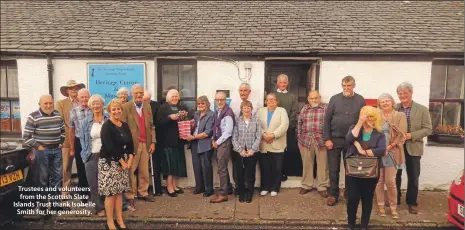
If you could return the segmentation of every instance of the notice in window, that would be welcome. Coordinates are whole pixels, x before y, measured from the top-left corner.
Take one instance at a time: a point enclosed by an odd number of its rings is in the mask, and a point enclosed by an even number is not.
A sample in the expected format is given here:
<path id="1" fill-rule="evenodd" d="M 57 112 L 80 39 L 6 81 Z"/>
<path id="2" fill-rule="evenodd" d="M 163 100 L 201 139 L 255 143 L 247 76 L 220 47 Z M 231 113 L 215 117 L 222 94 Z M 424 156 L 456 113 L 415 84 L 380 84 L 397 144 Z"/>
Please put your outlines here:
<path id="1" fill-rule="evenodd" d="M 11 108 L 12 120 L 11 118 L 13 125 L 13 131 L 16 132 L 21 132 L 21 123 L 20 110 L 20 106 L 19 101 L 12 101 L 11 104 Z"/>
<path id="2" fill-rule="evenodd" d="M 1 127 L 1 131 L 4 132 L 11 132 L 11 111 L 10 102 L 8 101 L 1 101 L 0 104 L 1 109 L 0 113 Z"/>

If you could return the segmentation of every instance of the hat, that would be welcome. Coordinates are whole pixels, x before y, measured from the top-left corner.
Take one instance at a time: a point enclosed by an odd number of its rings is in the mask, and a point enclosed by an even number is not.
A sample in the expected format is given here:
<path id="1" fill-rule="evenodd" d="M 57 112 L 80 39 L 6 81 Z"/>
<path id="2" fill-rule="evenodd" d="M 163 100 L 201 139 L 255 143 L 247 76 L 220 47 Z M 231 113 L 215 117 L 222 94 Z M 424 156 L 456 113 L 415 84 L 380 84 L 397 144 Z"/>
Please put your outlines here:
<path id="1" fill-rule="evenodd" d="M 85 88 L 85 85 L 81 83 L 79 84 L 74 80 L 69 80 L 66 84 L 66 85 L 61 87 L 60 90 L 60 91 L 65 97 L 69 97 L 68 96 L 67 88 L 68 90 L 69 88 L 77 86 L 80 89 Z"/>

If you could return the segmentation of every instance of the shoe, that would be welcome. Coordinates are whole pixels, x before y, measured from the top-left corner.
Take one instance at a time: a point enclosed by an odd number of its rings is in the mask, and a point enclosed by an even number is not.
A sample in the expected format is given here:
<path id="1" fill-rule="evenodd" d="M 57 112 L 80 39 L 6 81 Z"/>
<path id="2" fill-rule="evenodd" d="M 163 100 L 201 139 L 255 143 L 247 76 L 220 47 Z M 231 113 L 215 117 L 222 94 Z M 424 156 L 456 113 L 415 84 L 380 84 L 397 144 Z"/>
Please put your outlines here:
<path id="1" fill-rule="evenodd" d="M 205 193 L 205 191 L 203 190 L 194 190 L 193 194 L 196 195 L 201 193 Z"/>
<path id="2" fill-rule="evenodd" d="M 271 194 L 272 197 L 274 197 L 278 195 L 278 192 L 272 191 Z"/>
<path id="3" fill-rule="evenodd" d="M 252 201 L 253 191 L 251 192 L 247 192 L 246 195 L 245 200 L 247 203 L 251 203 Z"/>
<path id="4" fill-rule="evenodd" d="M 245 195 L 246 194 L 242 193 L 240 194 L 239 195 L 239 202 L 241 203 L 245 202 Z"/>
<path id="5" fill-rule="evenodd" d="M 408 206 L 409 210 L 409 213 L 412 214 L 418 214 L 418 206 L 410 205 Z"/>
<path id="6" fill-rule="evenodd" d="M 400 217 L 398 213 L 395 208 L 391 208 L 391 214 L 393 219 L 399 219 Z"/>
<path id="7" fill-rule="evenodd" d="M 210 200 L 210 203 L 219 203 L 228 201 L 228 196 L 224 196 L 220 195 Z"/>
<path id="8" fill-rule="evenodd" d="M 283 173 L 281 181 L 282 179 L 283 182 L 288 180 L 288 179 L 287 175 L 284 175 Z"/>
<path id="9" fill-rule="evenodd" d="M 170 197 L 177 197 L 177 193 L 176 192 L 170 193 L 168 190 L 167 193 Z"/>
<path id="10" fill-rule="evenodd" d="M 264 190 L 260 192 L 261 197 L 262 196 L 266 196 L 268 193 L 269 192 Z"/>
<path id="11" fill-rule="evenodd" d="M 133 199 L 128 199 L 128 210 L 132 211 L 133 213 L 136 209 L 135 208 L 135 200 Z"/>
<path id="12" fill-rule="evenodd" d="M 209 197 L 213 195 L 215 193 L 212 191 L 210 192 L 204 192 L 203 197 Z"/>
<path id="13" fill-rule="evenodd" d="M 330 206 L 334 206 L 336 205 L 338 201 L 335 197 L 329 196 L 327 200 L 327 205 Z"/>
<path id="14" fill-rule="evenodd" d="M 124 228 L 121 227 L 115 219 L 114 222 L 114 223 L 116 227 L 118 230 L 123 229 L 124 229 L 128 230 L 127 226 Z"/>
<path id="15" fill-rule="evenodd" d="M 328 195 L 327 191 L 323 190 L 325 191 L 318 191 L 319 195 L 324 198 L 327 198 L 328 196 Z"/>
<path id="16" fill-rule="evenodd" d="M 386 216 L 386 211 L 385 213 L 384 205 L 378 205 L 377 210 L 379 216 L 384 217 Z"/>
<path id="17" fill-rule="evenodd" d="M 176 190 L 175 189 L 175 193 L 180 194 L 184 194 L 184 190 L 180 189 Z"/>
<path id="18" fill-rule="evenodd" d="M 155 201 L 154 197 L 150 195 L 145 195 L 147 196 L 139 197 L 138 198 L 139 200 L 143 200 L 147 202 L 153 202 Z"/>
<path id="19" fill-rule="evenodd" d="M 161 192 L 157 192 L 153 195 L 156 196 L 162 196 L 164 194 Z"/>
<path id="20" fill-rule="evenodd" d="M 311 191 L 313 189 L 309 189 L 301 188 L 299 192 L 300 195 L 304 195 Z"/>

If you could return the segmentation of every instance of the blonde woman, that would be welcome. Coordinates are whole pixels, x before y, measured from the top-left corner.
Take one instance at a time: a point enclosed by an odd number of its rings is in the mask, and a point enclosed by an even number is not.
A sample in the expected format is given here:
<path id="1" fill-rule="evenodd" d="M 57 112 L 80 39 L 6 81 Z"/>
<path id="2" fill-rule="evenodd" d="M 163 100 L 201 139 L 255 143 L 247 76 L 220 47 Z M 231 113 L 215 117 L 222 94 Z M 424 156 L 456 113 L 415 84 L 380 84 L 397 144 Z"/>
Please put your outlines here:
<path id="1" fill-rule="evenodd" d="M 397 204 L 396 175 L 398 169 L 405 169 L 405 159 L 403 145 L 406 139 L 405 133 L 407 132 L 407 119 L 405 113 L 394 110 L 395 100 L 390 94 L 384 93 L 379 96 L 378 101 L 378 106 L 381 110 L 381 125 L 386 138 L 387 147 L 385 156 L 382 157 L 382 167 L 380 170 L 379 180 L 376 189 L 377 211 L 379 216 L 387 216 L 384 208 L 385 204 L 385 184 L 387 188 L 387 194 L 392 217 L 396 219 L 400 217 L 396 210 Z"/>
<path id="2" fill-rule="evenodd" d="M 345 155 L 346 158 L 352 155 L 357 155 L 376 156 L 380 162 L 382 156 L 384 156 L 386 151 L 386 139 L 381 126 L 381 119 L 379 111 L 375 108 L 370 106 L 365 106 L 361 109 L 358 122 L 355 126 L 351 126 L 346 136 L 346 140 L 351 144 Z M 347 194 L 347 212 L 349 229 L 354 229 L 355 227 L 358 206 L 360 201 L 362 202 L 361 229 L 367 229 L 369 223 L 375 189 L 379 178 L 359 178 L 346 175 L 345 179 Z"/>

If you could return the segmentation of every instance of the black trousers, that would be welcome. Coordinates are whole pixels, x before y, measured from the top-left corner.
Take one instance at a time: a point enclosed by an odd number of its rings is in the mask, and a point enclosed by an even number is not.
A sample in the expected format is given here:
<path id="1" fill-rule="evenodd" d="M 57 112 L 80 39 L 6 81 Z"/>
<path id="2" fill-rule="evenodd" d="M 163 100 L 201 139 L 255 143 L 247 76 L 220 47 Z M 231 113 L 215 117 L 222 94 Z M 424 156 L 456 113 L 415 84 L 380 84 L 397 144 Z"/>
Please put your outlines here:
<path id="1" fill-rule="evenodd" d="M 74 147 L 75 153 L 76 165 L 78 177 L 78 187 L 83 188 L 88 188 L 89 186 L 86 175 L 85 165 L 82 159 L 81 154 L 82 149 L 80 141 L 80 138 L 76 137 L 75 136 L 75 140 Z M 88 192 L 82 192 L 82 194 L 85 194 L 90 195 L 90 193 Z"/>
<path id="2" fill-rule="evenodd" d="M 421 169 L 420 164 L 421 156 L 411 156 L 407 150 L 406 145 L 404 145 L 404 152 L 406 165 L 407 177 L 408 182 L 407 183 L 406 204 L 409 205 L 417 206 L 418 193 L 419 189 L 419 178 Z M 398 204 L 400 204 L 401 196 L 402 173 L 402 169 L 398 169 L 396 176 L 396 183 L 398 198 Z"/>
<path id="3" fill-rule="evenodd" d="M 161 164 L 163 155 L 162 154 L 163 149 L 162 148 L 160 145 L 156 145 L 156 149 L 152 155 L 153 164 L 152 166 L 154 170 L 154 188 L 156 193 L 163 193 L 162 189 L 161 180 L 162 182 L 161 175 Z"/>
<path id="4" fill-rule="evenodd" d="M 347 147 L 344 138 L 335 138 L 333 139 L 332 140 L 333 144 L 333 148 L 329 150 L 328 151 L 327 156 L 328 158 L 329 176 L 330 185 L 329 190 L 329 196 L 335 197 L 337 200 L 339 197 L 339 179 L 340 169 L 341 157 L 341 153 L 345 153 L 347 151 Z"/>
<path id="5" fill-rule="evenodd" d="M 236 187 L 240 193 L 249 192 L 253 192 L 254 187 L 255 183 L 256 169 L 256 165 L 258 158 L 259 153 L 258 152 L 253 155 L 249 157 L 242 157 L 238 152 L 233 152 L 232 158 L 233 162 L 233 166 L 237 174 L 237 182 Z"/>
<path id="6" fill-rule="evenodd" d="M 280 190 L 281 184 L 282 172 L 284 153 L 276 153 L 268 152 L 266 153 L 261 153 L 259 157 L 262 181 L 261 188 L 262 191 L 272 191 L 279 192 Z"/>
<path id="7" fill-rule="evenodd" d="M 367 228 L 368 226 L 372 210 L 373 201 L 375 189 L 378 182 L 378 178 L 373 179 L 358 178 L 347 176 L 345 178 L 345 183 L 348 196 L 347 203 L 347 207 L 348 223 L 349 227 L 354 228 L 355 226 L 358 207 L 360 199 L 362 203 L 362 207 L 361 226 L 363 228 Z"/>
<path id="8" fill-rule="evenodd" d="M 212 161 L 213 151 L 208 151 L 200 153 L 197 152 L 197 141 L 192 146 L 192 159 L 194 174 L 196 185 L 196 191 L 203 192 L 213 192 L 214 188 L 213 187 L 213 174 Z"/>
<path id="9" fill-rule="evenodd" d="M 238 189 L 238 183 L 239 185 L 238 179 L 238 175 L 236 174 L 238 174 L 237 170 L 238 166 L 236 165 L 238 161 L 236 160 L 235 159 L 236 155 L 239 155 L 240 158 L 240 154 L 237 152 L 233 150 L 232 153 L 231 158 L 232 156 L 232 168 L 233 180 L 235 184 L 235 188 Z"/>
<path id="10" fill-rule="evenodd" d="M 288 176 L 302 176 L 303 168 L 301 155 L 298 146 L 297 135 L 295 126 L 294 128 L 289 127 L 286 134 L 287 136 L 287 147 L 284 153 L 283 162 L 283 170 L 282 174 Z"/>

